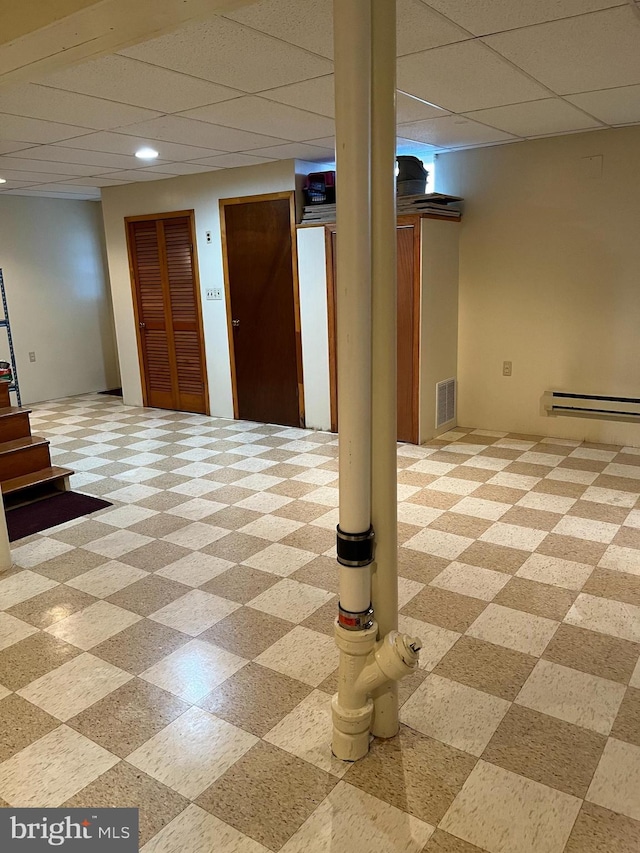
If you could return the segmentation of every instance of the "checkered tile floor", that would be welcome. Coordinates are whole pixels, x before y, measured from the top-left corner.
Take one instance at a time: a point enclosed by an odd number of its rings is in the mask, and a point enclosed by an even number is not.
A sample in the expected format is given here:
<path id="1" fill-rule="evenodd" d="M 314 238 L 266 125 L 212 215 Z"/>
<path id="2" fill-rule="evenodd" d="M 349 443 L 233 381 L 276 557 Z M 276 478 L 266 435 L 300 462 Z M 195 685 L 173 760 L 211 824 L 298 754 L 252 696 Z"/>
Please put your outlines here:
<path id="1" fill-rule="evenodd" d="M 331 758 L 329 704 L 335 685 L 337 656 L 331 635 L 338 586 L 333 549 L 337 499 L 337 443 L 334 435 L 124 406 L 117 399 L 93 395 L 37 406 L 33 431 L 51 437 L 57 463 L 75 468 L 74 488 L 112 500 L 114 507 L 16 543 L 14 571 L 0 581 L 0 804 L 18 806 L 139 806 L 144 853 L 326 853 L 330 851 L 427 853 L 639 853 L 640 839 L 640 450 L 459 428 L 425 447 L 401 446 L 399 453 L 401 627 L 424 639 L 421 670 L 401 685 L 403 727 L 399 739 L 374 743 L 368 758 L 350 767 Z"/>

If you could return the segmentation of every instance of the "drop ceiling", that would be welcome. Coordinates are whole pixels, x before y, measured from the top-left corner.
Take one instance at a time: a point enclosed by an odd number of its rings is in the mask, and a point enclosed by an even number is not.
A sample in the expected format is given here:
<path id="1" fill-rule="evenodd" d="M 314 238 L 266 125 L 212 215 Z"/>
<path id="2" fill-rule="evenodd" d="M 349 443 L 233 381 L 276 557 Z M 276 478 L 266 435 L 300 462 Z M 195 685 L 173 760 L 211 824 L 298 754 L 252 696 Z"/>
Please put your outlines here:
<path id="1" fill-rule="evenodd" d="M 293 158 L 317 162 L 332 161 L 334 136 L 332 0 L 263 0 L 215 18 L 183 25 L 176 31 L 32 81 L 0 88 L 0 176 L 7 180 L 0 188 L 2 194 L 39 195 L 69 198 L 99 198 L 100 188 Z M 398 0 L 398 149 L 428 159 L 442 151 L 640 123 L 640 14 L 628 0 Z M 135 158 L 135 151 L 145 144 L 157 149 L 160 157 L 149 164 Z"/>

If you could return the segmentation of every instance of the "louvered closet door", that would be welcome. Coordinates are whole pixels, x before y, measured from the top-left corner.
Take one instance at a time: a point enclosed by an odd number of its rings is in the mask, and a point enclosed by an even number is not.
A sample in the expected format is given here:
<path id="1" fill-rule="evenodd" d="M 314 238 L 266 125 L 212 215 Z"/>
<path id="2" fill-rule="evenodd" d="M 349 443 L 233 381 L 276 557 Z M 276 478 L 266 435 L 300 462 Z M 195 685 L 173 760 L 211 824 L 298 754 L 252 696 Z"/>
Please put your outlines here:
<path id="1" fill-rule="evenodd" d="M 177 217 L 128 222 L 128 232 L 139 325 L 138 331 L 146 405 L 154 407 L 205 413 L 207 409 L 205 386 L 205 373 L 202 354 L 202 338 L 192 252 L 190 217 Z"/>

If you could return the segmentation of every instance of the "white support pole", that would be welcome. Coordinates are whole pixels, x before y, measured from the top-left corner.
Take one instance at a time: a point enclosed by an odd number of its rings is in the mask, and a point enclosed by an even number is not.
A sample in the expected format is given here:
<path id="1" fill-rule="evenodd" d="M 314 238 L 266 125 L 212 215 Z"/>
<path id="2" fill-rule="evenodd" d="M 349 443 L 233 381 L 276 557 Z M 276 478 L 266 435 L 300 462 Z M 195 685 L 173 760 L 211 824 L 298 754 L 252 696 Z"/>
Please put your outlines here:
<path id="1" fill-rule="evenodd" d="M 12 560 L 8 535 L 3 499 L 1 489 L 0 491 L 0 573 L 6 571 L 12 567 Z"/>
<path id="2" fill-rule="evenodd" d="M 372 521 L 375 532 L 375 561 L 372 577 L 372 601 L 380 638 L 398 629 L 397 520 L 397 255 L 395 184 L 396 0 L 372 0 L 372 48 L 374 59 L 372 75 L 372 379 Z M 398 733 L 398 683 L 393 679 L 373 694 L 374 712 L 372 733 L 386 739 Z"/>
<path id="3" fill-rule="evenodd" d="M 337 204 L 337 326 L 339 436 L 339 522 L 341 531 L 348 534 L 363 534 L 371 527 L 371 311 L 370 152 L 371 80 L 371 0 L 334 0 L 334 32 L 336 75 L 335 96 L 336 120 Z M 355 613 L 368 609 L 370 604 L 370 566 L 340 570 L 340 603 L 345 610 Z"/>

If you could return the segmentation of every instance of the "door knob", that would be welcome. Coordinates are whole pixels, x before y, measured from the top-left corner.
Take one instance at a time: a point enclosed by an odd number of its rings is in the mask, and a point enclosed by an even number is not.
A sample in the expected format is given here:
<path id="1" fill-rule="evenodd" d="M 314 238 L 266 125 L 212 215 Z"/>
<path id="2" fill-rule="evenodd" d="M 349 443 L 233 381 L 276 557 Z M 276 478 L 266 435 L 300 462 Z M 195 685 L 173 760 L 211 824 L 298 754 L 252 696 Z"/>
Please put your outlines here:
<path id="1" fill-rule="evenodd" d="M 240 324 L 240 320 L 238 319 L 232 319 L 232 326 L 235 327 L 239 327 Z"/>
<path id="2" fill-rule="evenodd" d="M 144 329 L 145 327 L 146 329 L 146 323 L 142 321 L 139 322 L 139 327 Z"/>

